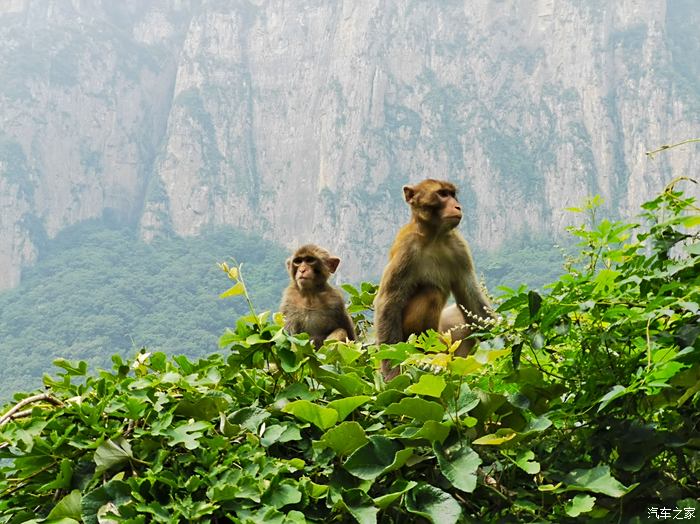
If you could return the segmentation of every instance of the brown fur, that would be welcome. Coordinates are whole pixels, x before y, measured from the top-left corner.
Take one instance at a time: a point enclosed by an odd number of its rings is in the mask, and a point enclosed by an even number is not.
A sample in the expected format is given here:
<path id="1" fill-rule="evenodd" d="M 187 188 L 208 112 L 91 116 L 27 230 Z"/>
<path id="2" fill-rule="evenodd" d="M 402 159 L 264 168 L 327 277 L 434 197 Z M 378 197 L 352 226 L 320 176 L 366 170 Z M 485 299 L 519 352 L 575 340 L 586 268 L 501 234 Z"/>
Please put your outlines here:
<path id="1" fill-rule="evenodd" d="M 449 295 L 453 295 L 457 305 L 481 317 L 490 317 L 488 301 L 482 292 L 477 280 L 471 255 L 467 242 L 456 228 L 462 217 L 461 207 L 456 197 L 456 187 L 449 182 L 427 179 L 414 186 L 403 187 L 406 202 L 411 206 L 412 217 L 409 223 L 400 229 L 390 251 L 389 262 L 384 271 L 375 303 L 376 311 L 375 323 L 378 343 L 394 343 L 406 340 L 413 333 L 419 333 L 428 329 L 440 329 L 441 316 Z M 455 327 L 455 320 L 462 319 L 461 325 L 466 323 L 464 314 L 458 309 L 445 317 L 444 326 L 448 329 Z M 391 369 L 387 360 L 382 365 L 382 372 L 387 380 L 398 374 L 398 369 Z"/>
<path id="2" fill-rule="evenodd" d="M 303 332 L 308 333 L 315 346 L 320 347 L 325 340 L 355 340 L 355 333 L 353 323 L 345 308 L 343 297 L 339 291 L 328 284 L 328 277 L 337 270 L 340 259 L 331 255 L 324 249 L 312 244 L 301 246 L 286 263 L 291 280 L 283 295 L 280 310 L 285 317 L 285 328 L 291 335 Z"/>

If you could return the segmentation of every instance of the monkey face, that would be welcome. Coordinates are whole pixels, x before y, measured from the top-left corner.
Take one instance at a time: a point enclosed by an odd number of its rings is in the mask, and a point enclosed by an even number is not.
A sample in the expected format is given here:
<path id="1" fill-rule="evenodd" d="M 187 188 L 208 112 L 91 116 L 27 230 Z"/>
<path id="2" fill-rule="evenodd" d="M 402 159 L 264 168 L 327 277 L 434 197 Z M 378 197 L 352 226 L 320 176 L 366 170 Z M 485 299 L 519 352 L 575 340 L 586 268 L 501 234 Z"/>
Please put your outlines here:
<path id="1" fill-rule="evenodd" d="M 316 257 L 310 256 L 298 256 L 293 258 L 291 263 L 292 267 L 292 277 L 299 288 L 303 290 L 313 288 L 318 279 L 320 262 Z"/>
<path id="2" fill-rule="evenodd" d="M 403 186 L 405 201 L 411 206 L 414 216 L 420 223 L 425 224 L 436 230 L 450 230 L 456 227 L 462 219 L 462 209 L 456 195 L 456 188 L 452 183 L 431 179 L 427 179 L 414 186 Z"/>
<path id="3" fill-rule="evenodd" d="M 441 208 L 441 216 L 442 220 L 453 227 L 456 227 L 460 222 L 462 218 L 462 209 L 460 204 L 456 197 L 456 194 L 448 189 L 439 189 L 436 194 L 439 200 Z"/>
<path id="4" fill-rule="evenodd" d="M 299 290 L 304 291 L 308 291 L 321 287 L 325 285 L 331 273 L 335 272 L 338 266 L 340 259 L 331 255 L 324 249 L 312 244 L 308 244 L 298 249 L 291 258 L 287 260 L 287 267 L 291 278 Z"/>

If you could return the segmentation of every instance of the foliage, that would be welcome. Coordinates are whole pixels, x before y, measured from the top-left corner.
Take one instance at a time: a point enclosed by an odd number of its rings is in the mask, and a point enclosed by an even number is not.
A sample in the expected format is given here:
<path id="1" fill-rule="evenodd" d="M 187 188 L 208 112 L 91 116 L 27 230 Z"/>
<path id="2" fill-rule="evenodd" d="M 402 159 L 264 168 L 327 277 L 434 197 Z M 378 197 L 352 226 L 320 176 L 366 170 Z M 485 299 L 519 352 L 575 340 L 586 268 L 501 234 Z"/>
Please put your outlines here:
<path id="1" fill-rule="evenodd" d="M 363 522 L 609 522 L 646 520 L 649 506 L 689 508 L 698 513 L 700 394 L 700 246 L 696 230 L 700 217 L 693 201 L 671 187 L 644 207 L 641 226 L 596 219 L 596 199 L 581 208 L 594 222 L 571 230 L 581 241 L 581 257 L 544 294 L 523 288 L 510 291 L 497 308 L 501 319 L 478 335 L 480 346 L 466 358 L 453 356 L 455 344 L 432 331 L 391 347 L 334 342 L 315 350 L 305 334 L 290 336 L 283 331 L 280 317 L 254 311 L 237 266 L 220 265 L 234 284 L 222 295 L 247 300 L 250 311 L 219 339 L 226 352 L 197 360 L 141 351 L 132 362 L 113 356 L 114 369 L 88 376 L 86 363 L 57 360 L 58 376 L 44 378 L 47 392 L 25 400 L 1 417 L 0 522 L 243 522 L 289 522 L 352 521 Z M 375 287 L 368 284 L 360 289 L 346 287 L 357 316 L 370 305 Z M 401 364 L 403 373 L 385 385 L 376 370 L 384 357 Z"/>
<path id="2" fill-rule="evenodd" d="M 125 228 L 107 228 L 104 223 L 81 224 L 62 233 L 42 249 L 42 258 L 23 274 L 22 284 L 17 288 L 0 294 L 0 359 L 4 363 L 0 372 L 0 401 L 8 400 L 14 391 L 40 385 L 42 373 L 51 370 L 51 361 L 57 357 L 86 360 L 91 368 L 110 366 L 110 354 L 131 355 L 142 346 L 196 358 L 216 350 L 220 328 L 248 310 L 238 302 L 229 307 L 218 299 L 215 292 L 220 276 L 215 262 L 231 252 L 239 253 L 247 268 L 247 278 L 250 285 L 255 286 L 257 304 L 266 309 L 275 307 L 288 278 L 283 263 L 285 252 L 271 243 L 229 229 L 211 230 L 194 239 L 161 238 L 147 244 L 140 241 Z"/>

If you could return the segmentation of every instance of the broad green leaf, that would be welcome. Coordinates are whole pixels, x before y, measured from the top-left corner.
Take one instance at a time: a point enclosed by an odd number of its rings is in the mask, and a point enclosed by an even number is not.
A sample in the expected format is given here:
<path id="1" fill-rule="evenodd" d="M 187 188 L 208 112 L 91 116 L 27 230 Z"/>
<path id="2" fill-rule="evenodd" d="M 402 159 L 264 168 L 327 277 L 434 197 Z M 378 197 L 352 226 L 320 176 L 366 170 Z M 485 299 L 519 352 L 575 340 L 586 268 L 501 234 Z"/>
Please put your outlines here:
<path id="1" fill-rule="evenodd" d="M 481 369 L 485 365 L 477 360 L 471 355 L 465 358 L 461 357 L 453 358 L 448 367 L 451 372 L 457 375 L 464 376 L 471 374 Z"/>
<path id="2" fill-rule="evenodd" d="M 460 386 L 459 394 L 456 401 L 452 395 L 448 402 L 448 411 L 457 417 L 461 417 L 473 409 L 479 404 L 480 400 L 477 394 L 472 391 L 466 383 L 462 383 Z"/>
<path id="3" fill-rule="evenodd" d="M 297 400 L 288 404 L 283 408 L 283 412 L 292 414 L 301 420 L 312 423 L 320 429 L 325 430 L 336 424 L 338 417 L 338 412 L 334 409 L 326 408 L 312 403 L 306 400 Z"/>
<path id="4" fill-rule="evenodd" d="M 364 354 L 364 351 L 359 349 L 353 344 L 338 343 L 336 347 L 339 355 L 345 365 L 351 364 Z"/>
<path id="5" fill-rule="evenodd" d="M 599 400 L 600 405 L 598 409 L 598 413 L 602 410 L 611 402 L 617 398 L 621 397 L 628 393 L 627 389 L 620 385 L 615 385 L 612 389 Z"/>
<path id="6" fill-rule="evenodd" d="M 381 509 L 385 509 L 400 497 L 412 489 L 418 484 L 414 481 L 408 481 L 404 479 L 399 479 L 390 487 L 387 494 L 378 497 L 374 499 L 374 504 Z"/>
<path id="7" fill-rule="evenodd" d="M 450 524 L 457 523 L 461 515 L 461 509 L 459 503 L 449 494 L 425 482 L 421 482 L 408 493 L 406 500 L 406 508 L 409 512 L 423 516 L 435 524 Z"/>
<path id="8" fill-rule="evenodd" d="M 473 357 L 475 361 L 481 364 L 491 364 L 499 358 L 503 356 L 507 355 L 511 353 L 511 349 L 498 349 L 478 348 Z"/>
<path id="9" fill-rule="evenodd" d="M 96 474 L 99 474 L 107 470 L 121 465 L 134 458 L 128 441 L 120 437 L 117 441 L 109 440 L 102 443 L 96 450 L 94 456 L 94 460 L 96 464 Z"/>
<path id="10" fill-rule="evenodd" d="M 403 398 L 400 402 L 389 405 L 385 410 L 385 414 L 392 415 L 399 415 L 411 417 L 424 422 L 428 420 L 432 420 L 441 421 L 444 415 L 444 408 L 439 404 L 433 401 L 429 401 L 421 398 Z"/>
<path id="11" fill-rule="evenodd" d="M 210 424 L 203 421 L 196 421 L 191 420 L 164 432 L 164 435 L 169 436 L 168 445 L 171 446 L 175 446 L 179 444 L 183 444 L 187 450 L 194 450 L 200 446 L 198 439 L 202 437 L 205 430 L 209 428 Z"/>
<path id="12" fill-rule="evenodd" d="M 636 487 L 636 484 L 627 487 L 611 476 L 609 466 L 604 465 L 589 469 L 578 469 L 573 471 L 566 476 L 565 481 L 567 485 L 567 490 L 580 490 L 593 492 L 602 494 L 617 498 L 621 497 Z"/>
<path id="13" fill-rule="evenodd" d="M 447 478 L 454 487 L 461 490 L 469 493 L 473 492 L 476 487 L 477 477 L 476 473 L 478 468 L 482 461 L 478 454 L 468 446 L 456 445 L 444 450 L 439 444 L 433 447 L 442 474 Z"/>
<path id="14" fill-rule="evenodd" d="M 238 410 L 229 416 L 228 419 L 231 424 L 237 424 L 253 433 L 257 433 L 260 426 L 266 419 L 270 417 L 270 413 L 266 410 L 260 408 L 256 406 L 248 406 Z"/>
<path id="15" fill-rule="evenodd" d="M 338 413 L 338 421 L 342 421 L 353 411 L 358 407 L 366 403 L 372 398 L 364 394 L 358 396 L 348 397 L 330 402 L 327 406 L 332 409 L 335 409 Z"/>
<path id="16" fill-rule="evenodd" d="M 309 357 L 304 357 L 302 353 L 283 347 L 277 350 L 277 354 L 280 360 L 280 363 L 283 370 L 288 373 L 293 373 L 297 371 L 305 364 Z"/>
<path id="17" fill-rule="evenodd" d="M 620 275 L 620 272 L 615 270 L 609 269 L 602 269 L 598 274 L 595 279 L 596 285 L 593 293 L 601 293 L 606 294 L 611 292 L 614 287 L 614 283 L 616 278 Z"/>
<path id="18" fill-rule="evenodd" d="M 445 378 L 441 375 L 423 374 L 417 383 L 413 384 L 406 389 L 407 393 L 412 394 L 421 395 L 439 398 L 446 386 Z"/>
<path id="19" fill-rule="evenodd" d="M 366 444 L 368 440 L 364 430 L 360 424 L 354 421 L 352 422 L 344 422 L 337 426 L 328 430 L 321 438 L 320 442 L 334 450 L 338 455 L 345 456 L 350 454 L 360 447 Z"/>
<path id="20" fill-rule="evenodd" d="M 98 513 L 104 505 L 112 503 L 117 507 L 131 499 L 131 488 L 126 482 L 119 480 L 111 480 L 98 488 L 86 494 L 82 499 L 82 516 L 85 524 L 98 524 Z"/>
<path id="21" fill-rule="evenodd" d="M 503 428 L 498 430 L 495 434 L 491 434 L 485 435 L 473 441 L 472 444 L 485 445 L 492 445 L 497 446 L 505 443 L 513 439 L 517 434 L 516 432 L 511 429 L 507 428 Z"/>
<path id="22" fill-rule="evenodd" d="M 566 514 L 572 517 L 577 517 L 583 513 L 591 512 L 595 504 L 596 498 L 589 495 L 577 495 L 565 505 Z"/>
<path id="23" fill-rule="evenodd" d="M 61 499 L 55 506 L 48 515 L 46 519 L 73 519 L 77 521 L 81 521 L 81 492 L 78 490 L 73 490 L 72 492 Z"/>
<path id="24" fill-rule="evenodd" d="M 358 523 L 363 524 L 376 524 L 377 520 L 378 508 L 375 507 L 371 498 L 363 491 L 359 489 L 352 489 L 343 492 L 343 501 L 350 514 L 355 518 Z"/>
<path id="25" fill-rule="evenodd" d="M 540 416 L 529 421 L 525 428 L 520 432 L 523 435 L 545 431 L 547 429 L 552 425 L 552 421 L 545 416 Z"/>
<path id="26" fill-rule="evenodd" d="M 536 474 L 540 472 L 540 465 L 537 461 L 533 461 L 535 454 L 530 449 L 519 454 L 515 461 L 516 465 L 524 471 L 529 474 Z"/>
<path id="27" fill-rule="evenodd" d="M 422 427 L 418 427 L 411 425 L 403 428 L 403 430 L 397 435 L 401 438 L 418 439 L 425 439 L 431 442 L 437 442 L 442 443 L 448 437 L 451 427 L 449 424 L 435 421 L 436 420 L 429 420 L 424 423 Z"/>
<path id="28" fill-rule="evenodd" d="M 367 480 L 373 480 L 385 472 L 392 471 L 401 467 L 413 453 L 411 448 L 405 449 L 397 442 L 381 436 L 372 436 L 366 444 L 355 451 L 346 461 L 344 465 L 345 469 L 353 475 L 359 478 Z"/>
<path id="29" fill-rule="evenodd" d="M 262 502 L 278 509 L 290 504 L 295 504 L 301 501 L 302 494 L 298 487 L 297 482 L 292 480 L 287 479 L 270 489 L 264 496 Z"/>
<path id="30" fill-rule="evenodd" d="M 208 421 L 218 416 L 220 412 L 226 411 L 231 402 L 230 398 L 222 393 L 214 391 L 204 396 L 195 397 L 191 399 L 187 398 L 180 401 L 177 406 L 175 412 L 182 417 Z"/>
<path id="31" fill-rule="evenodd" d="M 56 479 L 53 481 L 45 484 L 37 491 L 41 492 L 52 491 L 58 489 L 67 489 L 71 487 L 71 483 L 73 476 L 73 462 L 69 459 L 63 459 L 60 463 Z"/>

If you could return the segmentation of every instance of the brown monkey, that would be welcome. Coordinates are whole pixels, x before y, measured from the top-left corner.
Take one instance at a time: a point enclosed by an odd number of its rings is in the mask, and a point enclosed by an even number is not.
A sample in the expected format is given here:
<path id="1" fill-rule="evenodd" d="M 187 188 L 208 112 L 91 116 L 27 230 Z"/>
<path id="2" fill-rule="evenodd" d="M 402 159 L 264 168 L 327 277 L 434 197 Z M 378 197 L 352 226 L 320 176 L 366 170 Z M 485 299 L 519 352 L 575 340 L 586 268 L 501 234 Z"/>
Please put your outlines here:
<path id="1" fill-rule="evenodd" d="M 467 323 L 460 307 L 480 317 L 491 317 L 489 302 L 482 292 L 475 273 L 473 261 L 466 241 L 456 228 L 462 219 L 462 209 L 456 197 L 456 187 L 450 183 L 427 178 L 415 186 L 403 186 L 404 198 L 411 208 L 412 218 L 399 232 L 390 250 L 389 263 L 384 269 L 375 303 L 375 321 L 378 343 L 394 343 L 407 340 L 409 335 L 431 329 L 449 329 Z M 398 368 L 392 369 L 386 359 L 382 364 L 382 372 L 386 380 L 398 375 Z M 440 322 L 442 311 L 451 292 L 457 304 L 446 309 L 442 326 Z M 458 327 L 459 335 L 465 335 L 466 331 Z"/>
<path id="2" fill-rule="evenodd" d="M 308 333 L 315 346 L 320 347 L 325 340 L 355 340 L 355 333 L 353 323 L 345 308 L 344 301 L 340 291 L 330 286 L 327 281 L 330 275 L 335 272 L 340 262 L 338 257 L 331 256 L 329 252 L 322 248 L 312 244 L 301 246 L 286 262 L 291 280 L 283 295 L 280 310 L 285 315 L 285 329 L 291 334 L 304 332 Z"/>

